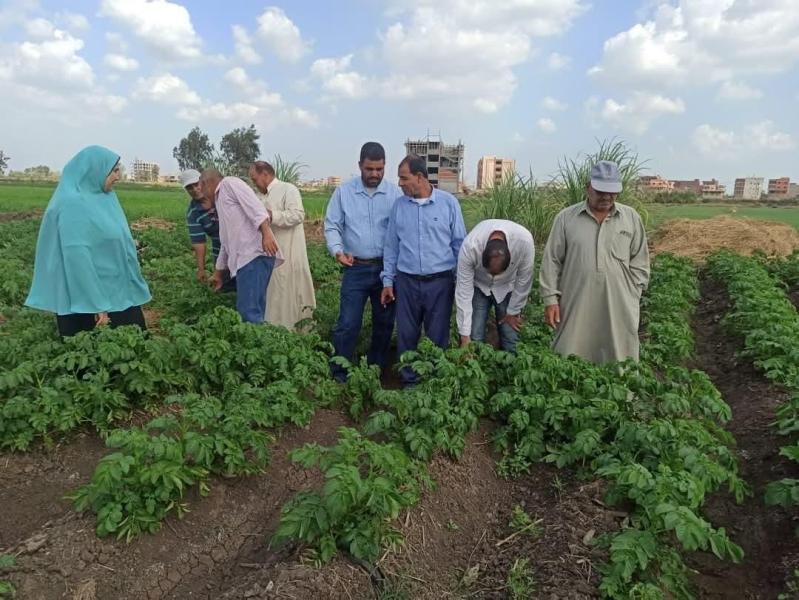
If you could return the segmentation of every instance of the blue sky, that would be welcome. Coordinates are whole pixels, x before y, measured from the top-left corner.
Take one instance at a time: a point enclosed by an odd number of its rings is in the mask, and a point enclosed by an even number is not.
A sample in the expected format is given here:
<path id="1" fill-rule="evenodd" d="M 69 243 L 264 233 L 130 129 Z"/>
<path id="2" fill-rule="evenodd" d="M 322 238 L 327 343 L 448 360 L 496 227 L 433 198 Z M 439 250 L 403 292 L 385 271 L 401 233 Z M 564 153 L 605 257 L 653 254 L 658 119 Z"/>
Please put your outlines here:
<path id="1" fill-rule="evenodd" d="M 795 0 L 573 0 L 412 0 L 258 3 L 250 1 L 84 0 L 66 3 L 43 0 L 4 0 L 0 5 L 0 144 L 15 170 L 42 163 L 58 169 L 82 146 L 99 142 L 119 152 L 127 164 L 135 157 L 158 161 L 164 174 L 178 171 L 170 150 L 196 124 L 215 141 L 235 127 L 256 124 L 264 159 L 277 154 L 307 163 L 306 177 L 355 174 L 358 148 L 366 140 L 383 142 L 391 165 L 402 158 L 404 139 L 440 131 L 445 141 L 463 140 L 466 150 L 466 180 L 473 183 L 477 159 L 487 153 L 516 159 L 518 169 L 547 180 L 560 158 L 595 149 L 597 139 L 620 137 L 647 159 L 651 172 L 674 178 L 718 178 L 729 184 L 736 175 L 799 176 L 796 158 L 799 135 L 799 3 Z"/>

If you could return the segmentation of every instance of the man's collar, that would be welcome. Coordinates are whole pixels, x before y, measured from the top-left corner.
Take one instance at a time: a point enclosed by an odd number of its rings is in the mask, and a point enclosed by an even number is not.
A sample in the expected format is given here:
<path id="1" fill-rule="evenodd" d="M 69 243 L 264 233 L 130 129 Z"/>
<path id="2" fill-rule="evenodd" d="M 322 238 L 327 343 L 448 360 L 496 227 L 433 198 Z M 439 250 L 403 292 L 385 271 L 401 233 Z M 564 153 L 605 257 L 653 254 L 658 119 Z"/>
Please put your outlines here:
<path id="1" fill-rule="evenodd" d="M 280 181 L 277 177 L 274 177 L 270 183 L 267 186 L 266 194 L 269 194 L 274 185 Z"/>

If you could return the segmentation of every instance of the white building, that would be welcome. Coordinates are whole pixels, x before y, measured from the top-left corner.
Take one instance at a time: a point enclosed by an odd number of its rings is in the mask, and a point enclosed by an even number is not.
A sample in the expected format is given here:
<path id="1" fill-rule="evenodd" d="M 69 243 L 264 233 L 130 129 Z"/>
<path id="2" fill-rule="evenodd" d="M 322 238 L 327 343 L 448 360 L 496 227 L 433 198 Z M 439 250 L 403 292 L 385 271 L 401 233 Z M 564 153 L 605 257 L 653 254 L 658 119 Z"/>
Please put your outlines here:
<path id="1" fill-rule="evenodd" d="M 160 167 L 156 162 L 143 161 L 136 158 L 131 165 L 131 180 L 139 182 L 157 182 L 159 178 Z"/>
<path id="2" fill-rule="evenodd" d="M 762 192 L 762 187 L 764 179 L 763 177 L 748 177 L 744 178 L 736 178 L 734 185 L 734 198 L 749 200 L 760 200 Z"/>

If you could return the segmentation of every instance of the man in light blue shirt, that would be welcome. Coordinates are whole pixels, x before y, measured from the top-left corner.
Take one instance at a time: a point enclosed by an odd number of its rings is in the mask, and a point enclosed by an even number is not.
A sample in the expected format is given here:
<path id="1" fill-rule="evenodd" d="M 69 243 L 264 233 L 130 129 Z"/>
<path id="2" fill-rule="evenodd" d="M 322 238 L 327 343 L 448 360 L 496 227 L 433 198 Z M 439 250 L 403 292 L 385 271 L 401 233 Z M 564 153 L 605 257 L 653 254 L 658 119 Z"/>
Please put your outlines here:
<path id="1" fill-rule="evenodd" d="M 403 194 L 398 186 L 383 179 L 385 170 L 385 150 L 378 142 L 367 142 L 361 149 L 359 164 L 361 175 L 344 183 L 335 190 L 328 205 L 325 220 L 325 237 L 329 251 L 343 267 L 344 273 L 341 287 L 339 319 L 333 332 L 333 342 L 336 355 L 352 361 L 362 325 L 364 307 L 367 299 L 371 299 L 372 315 L 372 336 L 367 358 L 368 363 L 385 367 L 394 324 L 395 306 L 381 302 L 383 258 L 385 238 L 391 211 L 395 200 Z M 347 375 L 346 370 L 334 363 L 331 368 L 336 381 L 345 382 Z"/>
<path id="2" fill-rule="evenodd" d="M 387 306 L 396 299 L 398 355 L 417 348 L 423 324 L 427 336 L 439 347 L 446 348 L 449 344 L 450 321 L 454 299 L 455 279 L 454 271 L 461 245 L 466 235 L 462 212 L 458 201 L 453 195 L 433 187 L 428 180 L 425 160 L 419 156 L 409 155 L 400 163 L 398 172 L 400 185 L 405 195 L 397 200 L 392 210 L 386 237 L 384 256 L 382 303 Z M 406 385 L 416 383 L 417 377 L 410 368 L 401 369 L 401 378 Z"/>

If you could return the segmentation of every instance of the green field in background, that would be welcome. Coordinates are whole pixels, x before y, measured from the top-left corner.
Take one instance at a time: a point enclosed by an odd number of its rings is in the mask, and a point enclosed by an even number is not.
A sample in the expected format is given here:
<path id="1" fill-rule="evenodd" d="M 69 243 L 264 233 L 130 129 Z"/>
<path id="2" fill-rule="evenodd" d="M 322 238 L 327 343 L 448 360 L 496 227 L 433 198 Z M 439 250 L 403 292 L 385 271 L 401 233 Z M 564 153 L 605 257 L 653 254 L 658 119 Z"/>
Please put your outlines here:
<path id="1" fill-rule="evenodd" d="M 170 220 L 180 220 L 184 219 L 189 196 L 178 186 L 147 186 L 131 184 L 120 184 L 115 189 L 129 220 L 134 220 L 144 217 L 154 217 Z M 45 209 L 56 184 L 36 183 L 10 183 L 2 182 L 0 186 L 0 212 L 10 212 Z M 315 193 L 303 193 L 303 201 L 308 219 L 322 219 L 328 198 L 327 194 Z"/>
<path id="2" fill-rule="evenodd" d="M 650 217 L 650 228 L 655 229 L 663 222 L 672 219 L 680 218 L 697 219 L 706 219 L 721 215 L 754 219 L 783 222 L 799 229 L 799 207 L 764 207 L 741 205 L 668 205 L 652 204 L 648 206 Z"/>
<path id="3" fill-rule="evenodd" d="M 675 205 L 649 204 L 648 208 L 650 216 L 650 229 L 654 229 L 666 220 L 677 218 L 705 219 L 724 214 L 740 217 L 783 222 L 799 229 L 799 207 L 756 207 L 744 205 L 723 204 Z M 184 219 L 188 198 L 184 191 L 176 186 L 152 186 L 123 183 L 115 188 L 129 220 L 134 220 L 144 217 L 154 217 L 178 221 Z M 55 187 L 54 183 L 0 182 L 0 212 L 9 212 L 44 209 Z M 322 219 L 329 198 L 328 193 L 304 192 L 302 196 L 308 220 Z M 461 201 L 467 228 L 473 227 L 478 220 L 477 204 L 486 200 L 470 197 Z"/>

